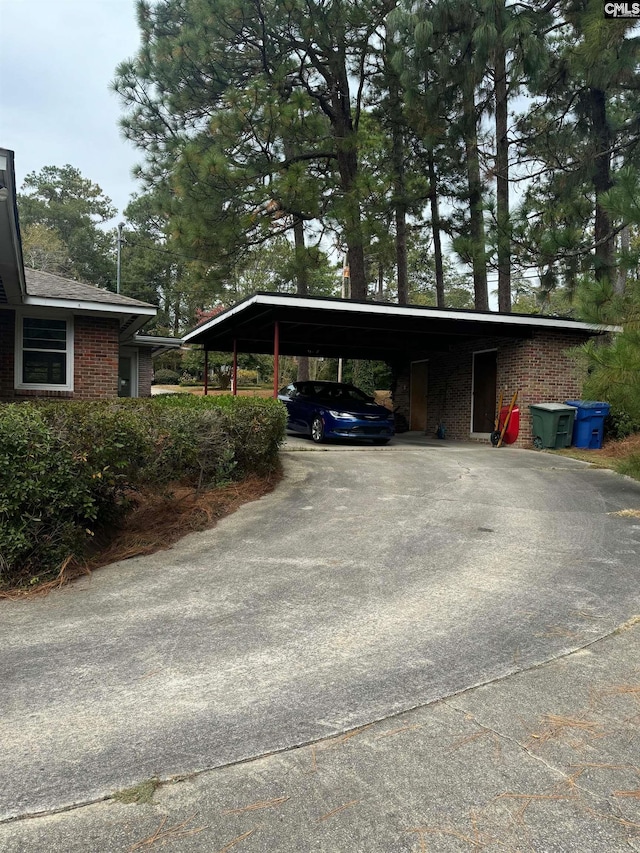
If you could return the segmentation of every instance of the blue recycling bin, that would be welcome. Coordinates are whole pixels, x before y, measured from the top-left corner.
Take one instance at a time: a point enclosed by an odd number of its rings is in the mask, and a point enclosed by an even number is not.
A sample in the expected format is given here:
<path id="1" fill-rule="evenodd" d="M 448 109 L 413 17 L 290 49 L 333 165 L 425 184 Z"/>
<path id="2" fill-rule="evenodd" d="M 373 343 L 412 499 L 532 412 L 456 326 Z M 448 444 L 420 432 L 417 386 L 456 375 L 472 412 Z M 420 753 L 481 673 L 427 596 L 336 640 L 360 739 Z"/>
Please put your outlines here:
<path id="1" fill-rule="evenodd" d="M 594 401 L 569 400 L 565 403 L 576 408 L 576 417 L 574 422 L 572 442 L 574 447 L 582 449 L 600 449 L 603 443 L 604 421 L 610 410 L 610 405 L 604 402 Z"/>

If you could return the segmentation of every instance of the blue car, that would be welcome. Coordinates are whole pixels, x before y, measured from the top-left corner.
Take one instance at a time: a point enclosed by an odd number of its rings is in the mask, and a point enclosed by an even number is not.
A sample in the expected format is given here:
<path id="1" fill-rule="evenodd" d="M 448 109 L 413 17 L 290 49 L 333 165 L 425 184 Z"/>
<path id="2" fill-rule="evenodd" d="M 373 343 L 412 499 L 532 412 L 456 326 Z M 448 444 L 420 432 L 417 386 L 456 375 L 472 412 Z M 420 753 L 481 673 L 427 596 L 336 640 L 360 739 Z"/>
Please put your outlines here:
<path id="1" fill-rule="evenodd" d="M 394 434 L 394 416 L 391 411 L 375 403 L 373 398 L 351 384 L 321 381 L 301 381 L 291 383 L 280 390 L 278 397 L 286 406 L 288 414 L 287 430 L 293 433 L 311 436 L 314 442 L 319 443 L 327 439 L 370 439 L 377 444 L 386 444 Z"/>

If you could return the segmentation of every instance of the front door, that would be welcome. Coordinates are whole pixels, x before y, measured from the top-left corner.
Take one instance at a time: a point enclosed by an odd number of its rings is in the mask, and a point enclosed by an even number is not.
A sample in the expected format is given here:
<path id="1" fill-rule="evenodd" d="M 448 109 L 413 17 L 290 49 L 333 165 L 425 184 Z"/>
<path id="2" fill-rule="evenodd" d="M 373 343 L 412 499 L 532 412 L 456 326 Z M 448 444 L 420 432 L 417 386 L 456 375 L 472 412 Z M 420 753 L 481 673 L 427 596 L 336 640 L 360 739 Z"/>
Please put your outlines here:
<path id="1" fill-rule="evenodd" d="M 420 361 L 411 363 L 410 404 L 410 429 L 426 432 L 427 428 L 427 394 L 428 372 L 428 361 Z"/>
<path id="2" fill-rule="evenodd" d="M 136 348 L 129 347 L 127 348 L 121 348 L 119 355 L 118 392 L 118 396 L 125 397 L 138 397 L 138 353 Z"/>
<path id="3" fill-rule="evenodd" d="M 118 392 L 118 396 L 123 397 L 132 397 L 132 357 L 127 355 L 121 355 L 119 359 L 119 371 Z"/>
<path id="4" fill-rule="evenodd" d="M 472 420 L 472 433 L 485 434 L 489 433 L 493 430 L 495 421 L 496 396 L 497 386 L 497 354 L 495 350 L 474 353 L 473 358 Z"/>

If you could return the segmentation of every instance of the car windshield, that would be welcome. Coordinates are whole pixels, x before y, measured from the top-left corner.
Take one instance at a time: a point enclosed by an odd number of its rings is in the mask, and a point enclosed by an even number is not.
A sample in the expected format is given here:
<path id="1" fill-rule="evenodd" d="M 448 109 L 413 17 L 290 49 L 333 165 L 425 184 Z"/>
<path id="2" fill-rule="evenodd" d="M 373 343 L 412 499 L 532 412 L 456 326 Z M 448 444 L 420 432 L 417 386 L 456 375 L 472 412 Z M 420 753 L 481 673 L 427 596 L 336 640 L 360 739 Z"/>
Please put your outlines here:
<path id="1" fill-rule="evenodd" d="M 318 395 L 324 399 L 335 401 L 350 402 L 350 401 L 367 402 L 371 402 L 371 397 L 367 395 L 362 391 L 354 386 L 350 385 L 328 385 L 318 389 Z"/>

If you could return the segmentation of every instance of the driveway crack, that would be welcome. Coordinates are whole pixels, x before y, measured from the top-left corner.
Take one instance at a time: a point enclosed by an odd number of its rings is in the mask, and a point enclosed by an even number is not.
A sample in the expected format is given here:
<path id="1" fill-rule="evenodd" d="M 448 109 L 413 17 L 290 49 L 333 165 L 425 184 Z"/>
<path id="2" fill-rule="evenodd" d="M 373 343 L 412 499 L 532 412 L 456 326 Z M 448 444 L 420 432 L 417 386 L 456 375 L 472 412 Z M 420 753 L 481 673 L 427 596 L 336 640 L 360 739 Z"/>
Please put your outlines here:
<path id="1" fill-rule="evenodd" d="M 601 796 L 592 790 L 576 782 L 576 774 L 568 774 L 564 770 L 533 751 L 524 743 L 512 736 L 502 732 L 495 728 L 481 721 L 467 709 L 457 706 L 449 699 L 443 699 L 442 704 L 450 708 L 457 713 L 463 715 L 476 726 L 485 732 L 492 735 L 524 752 L 528 756 L 541 764 L 552 773 L 560 777 L 560 783 L 566 783 L 568 788 L 577 789 L 597 800 L 602 800 Z"/>

